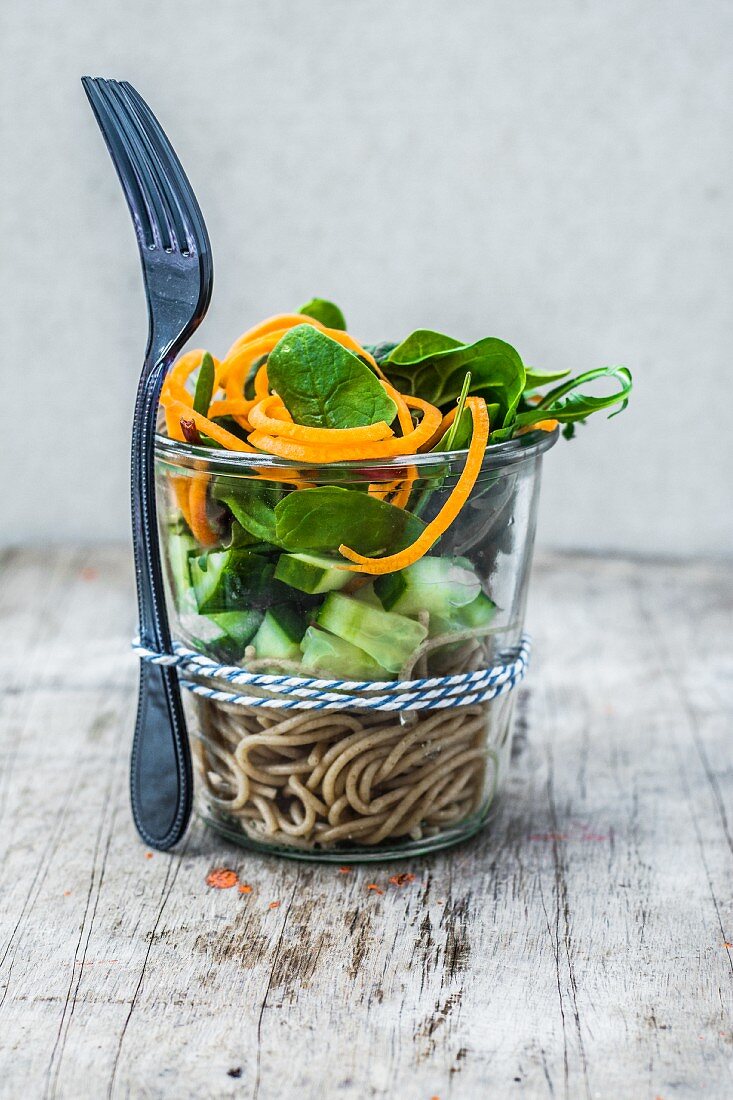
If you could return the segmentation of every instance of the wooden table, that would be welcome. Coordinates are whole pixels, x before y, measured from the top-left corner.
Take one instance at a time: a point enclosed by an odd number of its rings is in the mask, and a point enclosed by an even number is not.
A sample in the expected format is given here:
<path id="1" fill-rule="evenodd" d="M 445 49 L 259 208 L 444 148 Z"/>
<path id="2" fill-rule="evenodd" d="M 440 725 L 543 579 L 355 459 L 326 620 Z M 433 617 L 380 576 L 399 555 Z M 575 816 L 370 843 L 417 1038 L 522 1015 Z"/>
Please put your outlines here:
<path id="1" fill-rule="evenodd" d="M 409 864 L 416 881 L 399 888 L 387 882 L 397 865 L 352 870 L 259 857 L 228 845 L 196 823 L 178 854 L 150 853 L 138 842 L 129 819 L 126 772 L 137 675 L 128 647 L 135 612 L 127 552 L 119 548 L 6 552 L 2 568 L 2 770 L 0 774 L 0 1096 L 12 1098 L 317 1098 L 422 1100 L 496 1097 L 653 1098 L 733 1097 L 733 661 L 731 655 L 733 568 L 720 563 L 661 563 L 568 556 L 544 558 L 537 563 L 528 622 L 536 640 L 533 668 L 521 693 L 513 774 L 497 820 L 485 835 L 452 851 Z M 253 893 L 207 888 L 206 873 L 221 865 L 234 868 Z"/>

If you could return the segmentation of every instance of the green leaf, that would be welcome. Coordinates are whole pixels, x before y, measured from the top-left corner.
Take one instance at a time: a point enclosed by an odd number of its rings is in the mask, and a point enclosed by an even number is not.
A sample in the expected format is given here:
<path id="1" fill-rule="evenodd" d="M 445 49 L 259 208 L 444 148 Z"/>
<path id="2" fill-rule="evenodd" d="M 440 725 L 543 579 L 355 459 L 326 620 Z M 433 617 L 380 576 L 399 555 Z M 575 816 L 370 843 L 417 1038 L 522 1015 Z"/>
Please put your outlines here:
<path id="1" fill-rule="evenodd" d="M 467 372 L 458 402 L 456 415 L 451 425 L 436 446 L 432 448 L 432 452 L 442 452 L 466 448 L 470 442 L 473 428 L 472 413 L 464 407 L 469 392 L 471 381 L 471 373 Z"/>
<path id="2" fill-rule="evenodd" d="M 202 416 L 207 416 L 213 392 L 215 377 L 215 368 L 213 360 L 209 353 L 205 351 L 199 370 L 193 400 L 193 409 Z"/>
<path id="3" fill-rule="evenodd" d="M 388 358 L 391 353 L 398 345 L 394 342 L 388 342 L 373 344 L 363 344 L 364 349 L 369 352 L 380 365 Z"/>
<path id="4" fill-rule="evenodd" d="M 397 412 L 395 403 L 387 394 L 372 370 L 356 356 L 324 333 L 309 324 L 295 326 L 282 337 L 268 358 L 268 378 L 273 389 L 277 392 L 296 423 L 313 427 L 330 428 L 347 428 L 372 424 L 381 421 L 391 424 Z"/>
<path id="5" fill-rule="evenodd" d="M 443 355 L 465 346 L 462 342 L 440 333 L 430 330 L 416 330 L 393 349 L 389 356 L 389 362 L 399 365 L 408 365 L 415 364 L 430 358 Z"/>
<path id="6" fill-rule="evenodd" d="M 314 298 L 299 308 L 297 312 L 311 317 L 329 328 L 345 331 L 347 327 L 345 318 L 339 307 L 330 301 L 319 298 Z"/>
<path id="7" fill-rule="evenodd" d="M 529 410 L 519 413 L 511 426 L 492 433 L 490 442 L 497 443 L 509 438 L 520 428 L 529 427 L 543 420 L 554 419 L 566 424 L 585 420 L 586 416 L 616 405 L 620 406 L 609 417 L 617 415 L 626 408 L 633 384 L 631 373 L 626 367 L 609 367 L 594 369 L 569 380 L 546 394 L 538 404 Z M 596 396 L 580 392 L 579 387 L 601 378 L 609 378 L 618 382 L 619 388 L 616 392 L 603 396 Z"/>
<path id="8" fill-rule="evenodd" d="M 529 367 L 525 367 L 526 373 L 524 392 L 538 388 L 568 376 L 570 372 L 569 369 L 558 371 L 544 371 Z"/>
<path id="9" fill-rule="evenodd" d="M 282 495 L 279 489 L 259 479 L 233 478 L 225 475 L 216 479 L 213 490 L 213 497 L 228 507 L 239 524 L 257 540 L 276 545 L 281 545 L 277 542 L 275 508 Z"/>
<path id="10" fill-rule="evenodd" d="M 498 409 L 495 419 L 498 426 L 508 425 L 512 421 L 525 385 L 525 369 L 520 356 L 512 346 L 494 337 L 485 338 L 470 345 L 462 344 L 442 334 L 421 330 L 409 337 L 390 354 L 384 368 L 398 389 L 417 395 L 441 407 L 451 404 L 458 399 L 466 372 L 470 370 L 472 377 L 470 393 L 484 398 L 488 404 L 495 404 Z"/>
<path id="11" fill-rule="evenodd" d="M 409 545 L 425 530 L 421 520 L 402 509 L 368 495 L 336 486 L 324 486 L 292 492 L 280 501 L 275 509 L 277 543 L 290 551 L 316 551 L 338 553 L 338 547 L 343 543 L 362 554 L 393 553 Z"/>

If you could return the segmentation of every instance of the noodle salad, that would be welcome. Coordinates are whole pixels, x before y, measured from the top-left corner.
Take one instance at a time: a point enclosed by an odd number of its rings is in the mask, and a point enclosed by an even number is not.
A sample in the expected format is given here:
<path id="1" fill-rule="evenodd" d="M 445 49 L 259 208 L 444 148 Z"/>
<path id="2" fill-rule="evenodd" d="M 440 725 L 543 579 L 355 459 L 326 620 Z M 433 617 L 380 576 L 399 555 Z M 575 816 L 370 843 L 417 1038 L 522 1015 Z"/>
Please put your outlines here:
<path id="1" fill-rule="evenodd" d="M 188 351 L 174 364 L 163 384 L 160 402 L 166 435 L 155 449 L 160 529 L 176 638 L 207 656 L 248 672 L 372 683 L 467 674 L 492 667 L 520 638 L 543 451 L 597 410 L 625 408 L 632 382 L 625 367 L 600 368 L 575 377 L 527 367 L 513 346 L 492 336 L 468 344 L 431 330 L 418 330 L 396 344 L 362 345 L 348 331 L 339 308 L 316 298 L 298 311 L 268 318 L 240 336 L 221 360 L 205 350 Z M 441 846 L 480 827 L 507 766 L 514 692 L 484 703 L 449 701 L 445 710 L 377 713 L 353 708 L 277 710 L 277 699 L 262 686 L 266 707 L 197 695 L 198 733 L 193 741 L 203 785 L 205 818 L 233 840 L 336 859 L 341 852 L 384 853 Z M 606 380 L 606 395 L 586 393 L 587 384 Z"/>

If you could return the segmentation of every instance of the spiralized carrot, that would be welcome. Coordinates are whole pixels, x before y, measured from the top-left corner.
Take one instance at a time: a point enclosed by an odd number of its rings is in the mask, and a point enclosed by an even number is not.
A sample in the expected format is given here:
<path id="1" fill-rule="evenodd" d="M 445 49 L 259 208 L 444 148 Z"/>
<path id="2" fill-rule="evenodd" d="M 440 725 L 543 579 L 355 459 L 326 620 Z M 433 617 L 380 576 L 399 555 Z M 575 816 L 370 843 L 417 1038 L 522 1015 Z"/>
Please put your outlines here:
<path id="1" fill-rule="evenodd" d="M 423 446 L 423 452 L 431 450 L 439 441 L 448 429 L 453 423 L 457 414 L 457 405 L 444 415 L 440 424 L 437 430 L 434 434 Z"/>
<path id="2" fill-rule="evenodd" d="M 228 359 L 244 345 L 256 339 L 269 334 L 276 330 L 284 331 L 301 324 L 308 323 L 321 330 L 325 329 L 324 325 L 316 319 L 303 314 L 277 314 L 263 321 L 249 329 L 236 340 L 227 353 L 226 359 Z"/>
<path id="3" fill-rule="evenodd" d="M 189 492 L 189 517 L 188 522 L 194 536 L 202 546 L 215 546 L 219 541 L 219 535 L 214 531 L 209 522 L 207 512 L 207 501 L 209 477 L 200 473 L 192 479 Z"/>
<path id="4" fill-rule="evenodd" d="M 294 423 L 278 395 L 270 395 L 257 402 L 250 411 L 249 418 L 251 425 L 257 430 L 274 435 L 312 444 L 322 443 L 329 444 L 341 441 L 355 444 L 386 439 L 393 436 L 392 429 L 383 421 L 365 426 L 338 429 L 312 427 Z"/>
<path id="5" fill-rule="evenodd" d="M 453 490 L 438 514 L 425 528 L 415 541 L 403 551 L 380 558 L 371 558 L 361 554 L 343 544 L 339 548 L 339 552 L 353 564 L 348 567 L 351 571 L 380 575 L 400 570 L 413 564 L 425 555 L 453 522 L 468 499 L 480 472 L 485 450 L 488 442 L 490 426 L 486 403 L 482 398 L 470 397 L 466 399 L 466 408 L 470 409 L 473 423 L 473 432 L 464 468 Z"/>
<path id="6" fill-rule="evenodd" d="M 176 500 L 178 506 L 188 527 L 192 528 L 189 500 L 189 491 L 190 487 L 188 477 L 180 476 L 171 476 L 170 481 Z"/>
<path id="7" fill-rule="evenodd" d="M 171 401 L 167 410 L 174 417 L 179 419 L 193 420 L 199 430 L 230 450 L 255 453 L 253 447 L 211 420 L 194 411 L 192 407 L 180 401 Z"/>
<path id="8" fill-rule="evenodd" d="M 398 421 L 404 437 L 410 433 L 413 427 L 411 415 L 404 397 L 387 381 L 383 379 L 382 384 L 387 394 L 396 402 Z M 417 477 L 417 469 L 412 465 L 407 471 L 407 475 L 403 484 L 399 480 L 392 483 L 396 493 L 390 502 L 395 506 L 404 508 L 409 500 L 413 484 Z M 370 494 L 373 486 L 369 486 Z"/>
<path id="9" fill-rule="evenodd" d="M 323 463 L 399 456 L 416 452 L 418 448 L 435 430 L 441 418 L 440 410 L 421 399 L 412 396 L 404 398 L 407 405 L 423 411 L 423 417 L 420 423 L 405 436 L 365 443 L 338 443 L 312 444 L 283 439 L 274 435 L 256 431 L 248 437 L 252 445 L 279 457 L 313 463 Z"/>

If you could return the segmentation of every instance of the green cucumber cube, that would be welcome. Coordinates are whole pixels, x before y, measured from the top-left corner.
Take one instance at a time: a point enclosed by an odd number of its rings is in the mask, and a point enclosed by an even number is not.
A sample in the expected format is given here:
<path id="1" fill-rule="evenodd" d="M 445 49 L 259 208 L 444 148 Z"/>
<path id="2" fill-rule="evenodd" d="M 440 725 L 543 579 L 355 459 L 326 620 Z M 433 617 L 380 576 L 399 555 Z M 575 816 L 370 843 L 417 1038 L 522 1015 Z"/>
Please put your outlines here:
<path id="1" fill-rule="evenodd" d="M 363 650 L 344 640 L 314 626 L 309 626 L 301 644 L 303 669 L 318 675 L 350 680 L 388 680 L 392 677 L 388 672 Z"/>
<path id="2" fill-rule="evenodd" d="M 279 587 L 273 580 L 274 565 L 268 558 L 245 548 L 235 548 L 228 550 L 218 550 L 190 559 L 190 572 L 199 613 L 207 614 L 265 606 L 276 598 Z"/>
<path id="3" fill-rule="evenodd" d="M 462 559 L 425 556 L 413 564 L 397 572 L 381 576 L 375 581 L 374 588 L 386 610 L 411 615 L 426 611 L 433 615 L 451 617 L 455 610 L 471 603 L 481 592 L 480 580 L 474 570 Z"/>
<path id="4" fill-rule="evenodd" d="M 305 621 L 293 608 L 286 606 L 278 606 L 267 611 L 252 641 L 257 658 L 287 659 L 298 660 L 301 655 L 300 643 L 305 632 Z"/>
<path id="5" fill-rule="evenodd" d="M 279 557 L 275 570 L 275 578 L 305 593 L 312 594 L 322 594 L 330 591 L 342 589 L 354 576 L 350 569 L 338 568 L 339 563 L 333 559 L 322 555 L 302 553 L 285 553 Z"/>
<path id="6" fill-rule="evenodd" d="M 427 636 L 427 627 L 402 615 L 372 607 L 366 603 L 333 591 L 326 598 L 316 618 L 316 624 L 363 650 L 390 672 L 398 672 L 408 659 Z"/>

